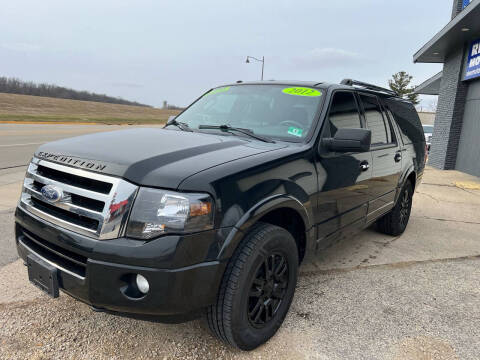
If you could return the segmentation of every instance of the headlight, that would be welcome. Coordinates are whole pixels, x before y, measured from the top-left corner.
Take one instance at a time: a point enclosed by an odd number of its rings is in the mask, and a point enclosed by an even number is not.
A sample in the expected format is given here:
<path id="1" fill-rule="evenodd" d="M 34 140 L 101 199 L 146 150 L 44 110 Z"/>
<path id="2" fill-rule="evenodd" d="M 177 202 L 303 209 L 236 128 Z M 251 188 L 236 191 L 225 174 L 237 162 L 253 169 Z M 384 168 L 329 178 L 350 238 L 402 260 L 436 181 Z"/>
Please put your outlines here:
<path id="1" fill-rule="evenodd" d="M 168 233 L 188 233 L 205 230 L 213 228 L 213 202 L 210 196 L 206 194 L 180 193 L 162 190 L 146 188 L 140 188 L 131 213 L 127 229 L 127 236 L 130 237 L 144 239 L 150 239 Z"/>

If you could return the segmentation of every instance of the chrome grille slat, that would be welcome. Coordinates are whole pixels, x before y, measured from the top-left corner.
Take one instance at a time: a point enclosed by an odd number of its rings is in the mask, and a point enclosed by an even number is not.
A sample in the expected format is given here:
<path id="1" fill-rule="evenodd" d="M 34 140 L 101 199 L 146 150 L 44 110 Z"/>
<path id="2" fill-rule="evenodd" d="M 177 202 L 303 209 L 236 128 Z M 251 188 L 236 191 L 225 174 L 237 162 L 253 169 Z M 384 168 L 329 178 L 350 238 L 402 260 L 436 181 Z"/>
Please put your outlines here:
<path id="1" fill-rule="evenodd" d="M 101 240 L 106 239 L 112 239 L 123 235 L 125 225 L 138 187 L 122 179 L 96 173 L 86 170 L 74 168 L 43 160 L 34 157 L 27 170 L 20 202 L 20 207 L 42 219 L 72 231 Z M 62 190 L 64 195 L 60 201 L 52 202 L 45 199 L 38 188 L 45 185 L 52 185 Z M 76 178 L 83 187 L 85 180 L 96 180 L 98 185 L 107 186 L 110 190 L 109 194 L 102 193 L 99 188 L 95 187 L 91 190 L 75 186 Z M 68 180 L 69 184 L 48 178 L 48 174 L 53 176 L 53 172 L 44 168 L 48 168 L 58 171 L 54 174 L 68 174 Z M 42 176 L 38 172 L 39 166 L 46 176 Z M 60 180 L 67 178 L 61 176 L 56 178 Z M 97 211 L 103 208 L 103 212 Z"/>
<path id="2" fill-rule="evenodd" d="M 84 197 L 91 198 L 105 202 L 109 199 L 109 195 L 107 195 L 80 188 L 65 184 L 42 176 L 34 173 L 33 172 L 30 166 L 27 171 L 27 178 L 31 178 L 45 185 L 53 185 L 61 187 L 65 192 L 76 194 Z"/>
<path id="3" fill-rule="evenodd" d="M 25 210 L 34 214 L 43 219 L 53 223 L 61 227 L 90 236 L 95 235 L 97 231 L 69 222 L 51 215 L 45 212 L 34 207 L 29 200 L 22 197 L 21 204 Z"/>
<path id="4" fill-rule="evenodd" d="M 103 219 L 103 213 L 97 212 L 93 210 L 78 206 L 69 202 L 60 202 L 52 204 L 52 205 L 65 210 L 70 211 L 74 213 L 97 220 L 102 221 Z M 27 184 L 25 184 L 24 191 L 39 200 L 44 201 L 43 197 L 41 193 L 35 190 Z"/>
<path id="5" fill-rule="evenodd" d="M 87 178 L 105 182 L 112 183 L 112 180 L 117 179 L 110 176 L 100 174 L 81 169 L 79 169 L 63 165 L 58 164 L 53 162 L 49 162 L 35 158 L 34 158 L 32 162 L 34 164 L 40 164 L 55 170 L 62 171 L 68 169 L 68 173 L 81 177 L 85 177 Z"/>

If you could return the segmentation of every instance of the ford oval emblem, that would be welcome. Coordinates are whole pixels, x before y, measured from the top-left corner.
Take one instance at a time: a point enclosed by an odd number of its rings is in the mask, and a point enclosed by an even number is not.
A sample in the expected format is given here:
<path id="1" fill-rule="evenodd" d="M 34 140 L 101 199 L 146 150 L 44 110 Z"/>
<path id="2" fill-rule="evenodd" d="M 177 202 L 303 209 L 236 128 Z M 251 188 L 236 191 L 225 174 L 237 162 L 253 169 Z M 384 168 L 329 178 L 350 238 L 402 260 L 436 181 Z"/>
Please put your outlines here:
<path id="1" fill-rule="evenodd" d="M 43 198 L 49 202 L 54 203 L 60 201 L 63 197 L 63 190 L 53 185 L 46 185 L 41 188 L 41 193 Z"/>

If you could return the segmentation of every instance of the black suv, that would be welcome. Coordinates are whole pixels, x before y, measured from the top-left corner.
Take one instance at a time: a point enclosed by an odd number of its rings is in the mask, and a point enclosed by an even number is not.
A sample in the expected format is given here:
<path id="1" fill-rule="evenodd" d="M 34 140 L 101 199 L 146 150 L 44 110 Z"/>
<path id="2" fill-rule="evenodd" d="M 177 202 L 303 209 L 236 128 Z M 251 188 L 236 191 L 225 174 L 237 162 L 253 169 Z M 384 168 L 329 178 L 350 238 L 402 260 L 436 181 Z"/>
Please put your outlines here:
<path id="1" fill-rule="evenodd" d="M 203 95 L 162 129 L 137 128 L 76 137 L 42 145 L 36 152 L 28 168 L 20 201 L 16 213 L 16 242 L 19 254 L 28 265 L 29 280 L 56 298 L 59 289 L 96 309 L 148 318 L 159 316 L 177 319 L 204 313 L 213 333 L 228 344 L 246 350 L 255 348 L 273 336 L 284 320 L 294 295 L 299 264 L 310 259 L 331 243 L 361 230 L 375 222 L 379 230 L 390 235 L 401 235 L 408 223 L 414 191 L 422 176 L 426 157 L 425 140 L 420 120 L 413 105 L 385 89 L 345 79 L 340 85 L 312 82 L 287 82 L 275 81 L 240 83 L 215 88 Z"/>

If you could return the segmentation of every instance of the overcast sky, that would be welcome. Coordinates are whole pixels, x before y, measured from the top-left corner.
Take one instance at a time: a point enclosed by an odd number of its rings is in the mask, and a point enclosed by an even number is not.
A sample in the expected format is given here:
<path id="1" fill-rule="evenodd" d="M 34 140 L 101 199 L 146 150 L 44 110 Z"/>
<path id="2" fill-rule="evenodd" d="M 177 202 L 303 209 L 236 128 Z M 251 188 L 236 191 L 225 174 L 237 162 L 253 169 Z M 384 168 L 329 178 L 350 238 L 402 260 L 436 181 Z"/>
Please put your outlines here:
<path id="1" fill-rule="evenodd" d="M 37 82 L 44 82 L 121 97 L 160 107 L 163 100 L 176 105 L 186 105 L 211 87 L 238 80 L 255 80 L 260 78 L 261 64 L 255 63 L 245 64 L 245 56 L 265 57 L 265 79 L 288 79 L 338 82 L 346 76 L 384 86 L 393 73 L 404 70 L 414 76 L 414 83 L 419 84 L 442 69 L 440 64 L 412 64 L 412 55 L 450 20 L 452 1 L 426 0 L 339 0 L 335 1 L 313 0 L 207 0 L 201 1 L 173 0 L 140 0 L 132 1 L 88 0 L 76 1 L 54 0 L 0 0 L 1 11 L 0 32 L 0 76 L 16 77 Z"/>

